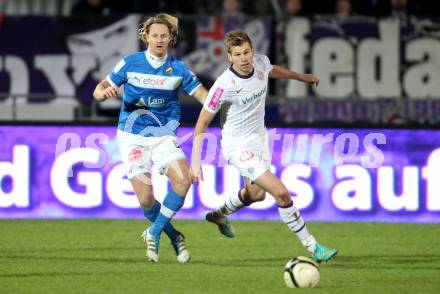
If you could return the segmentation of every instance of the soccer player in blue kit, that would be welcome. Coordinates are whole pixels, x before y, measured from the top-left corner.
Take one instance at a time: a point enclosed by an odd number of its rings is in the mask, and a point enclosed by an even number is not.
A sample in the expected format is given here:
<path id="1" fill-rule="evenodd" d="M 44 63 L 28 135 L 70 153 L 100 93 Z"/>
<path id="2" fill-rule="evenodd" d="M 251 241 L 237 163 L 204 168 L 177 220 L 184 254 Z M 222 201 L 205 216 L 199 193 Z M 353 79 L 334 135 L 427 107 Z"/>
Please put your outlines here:
<path id="1" fill-rule="evenodd" d="M 185 237 L 172 226 L 171 220 L 184 204 L 184 200 L 191 184 L 191 178 L 186 158 L 176 138 L 176 129 L 179 124 L 180 113 L 181 109 L 178 94 L 180 88 L 203 104 L 207 95 L 207 91 L 185 63 L 168 55 L 168 48 L 175 44 L 178 32 L 178 19 L 168 14 L 160 13 L 147 19 L 142 25 L 139 31 L 139 38 L 147 45 L 147 50 L 139 52 L 126 56 L 117 63 L 111 73 L 97 85 L 93 95 L 99 101 L 118 96 L 120 92 L 120 87 L 124 86 L 122 101 L 117 133 L 117 139 L 123 161 L 127 171 L 127 175 L 147 219 L 152 223 L 151 227 L 145 230 L 142 235 L 147 247 L 147 257 L 150 262 L 159 262 L 158 250 L 162 230 L 169 237 L 176 253 L 178 262 L 184 263 L 190 261 L 190 255 L 185 243 Z M 172 190 L 166 195 L 162 205 L 155 199 L 151 179 L 151 161 L 170 179 Z"/>

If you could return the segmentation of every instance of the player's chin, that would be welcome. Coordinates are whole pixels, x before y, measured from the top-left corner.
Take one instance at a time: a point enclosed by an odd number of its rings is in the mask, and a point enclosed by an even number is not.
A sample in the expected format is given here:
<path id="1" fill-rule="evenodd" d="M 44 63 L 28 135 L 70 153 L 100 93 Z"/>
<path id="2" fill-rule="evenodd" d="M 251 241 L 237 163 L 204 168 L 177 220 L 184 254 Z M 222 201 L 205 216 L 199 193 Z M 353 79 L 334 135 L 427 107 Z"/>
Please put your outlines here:
<path id="1" fill-rule="evenodd" d="M 251 68 L 250 65 L 245 65 L 247 66 L 241 66 L 243 72 L 250 72 Z"/>
<path id="2" fill-rule="evenodd" d="M 167 49 L 163 46 L 159 46 L 155 48 L 156 53 L 158 54 L 162 53 Z"/>

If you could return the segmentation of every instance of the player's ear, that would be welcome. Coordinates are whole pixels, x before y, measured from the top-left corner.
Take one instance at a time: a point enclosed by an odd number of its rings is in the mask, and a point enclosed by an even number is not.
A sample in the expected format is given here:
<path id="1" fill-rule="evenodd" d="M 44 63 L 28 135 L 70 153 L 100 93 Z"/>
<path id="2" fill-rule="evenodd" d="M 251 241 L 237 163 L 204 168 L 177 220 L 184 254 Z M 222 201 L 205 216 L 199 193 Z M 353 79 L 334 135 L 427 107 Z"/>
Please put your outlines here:
<path id="1" fill-rule="evenodd" d="M 228 59 L 232 64 L 232 55 L 228 52 L 227 55 Z"/>

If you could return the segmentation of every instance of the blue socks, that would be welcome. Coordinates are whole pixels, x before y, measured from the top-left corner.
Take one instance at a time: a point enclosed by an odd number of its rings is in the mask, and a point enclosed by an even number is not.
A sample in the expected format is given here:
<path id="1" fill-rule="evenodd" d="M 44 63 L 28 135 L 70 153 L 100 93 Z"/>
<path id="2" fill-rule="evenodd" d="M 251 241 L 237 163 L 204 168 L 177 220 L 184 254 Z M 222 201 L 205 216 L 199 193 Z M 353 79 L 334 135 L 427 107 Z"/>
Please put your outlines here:
<path id="1" fill-rule="evenodd" d="M 183 206 L 185 198 L 181 196 L 172 190 L 166 195 L 166 196 L 161 207 L 160 206 L 160 211 L 157 216 L 150 230 L 150 233 L 155 236 L 159 236 L 162 231 L 169 225 L 171 220 L 180 209 Z"/>
<path id="2" fill-rule="evenodd" d="M 161 206 L 160 202 L 156 201 L 151 210 L 147 210 L 143 209 L 144 215 L 153 225 L 160 211 L 161 207 Z M 164 227 L 164 231 L 173 242 L 176 239 L 178 234 L 170 222 L 168 222 L 168 224 Z"/>

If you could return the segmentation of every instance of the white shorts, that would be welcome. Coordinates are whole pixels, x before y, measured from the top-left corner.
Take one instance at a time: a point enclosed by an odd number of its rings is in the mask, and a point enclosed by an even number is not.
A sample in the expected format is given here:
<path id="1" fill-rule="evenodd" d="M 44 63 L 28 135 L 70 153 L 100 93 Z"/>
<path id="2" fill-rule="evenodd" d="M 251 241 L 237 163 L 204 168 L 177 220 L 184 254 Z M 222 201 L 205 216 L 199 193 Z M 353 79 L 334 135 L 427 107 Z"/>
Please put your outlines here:
<path id="1" fill-rule="evenodd" d="M 225 159 L 239 170 L 240 175 L 247 178 L 253 182 L 261 175 L 271 167 L 271 153 L 269 149 L 269 142 L 267 132 L 261 136 L 257 134 L 252 135 L 240 140 L 229 138 L 231 139 L 226 138 L 222 139 L 222 154 Z"/>
<path id="2" fill-rule="evenodd" d="M 151 160 L 159 169 L 162 175 L 168 165 L 175 160 L 186 159 L 186 157 L 179 145 L 177 138 L 173 136 L 151 137 L 144 137 L 119 130 L 117 132 L 117 138 L 122 160 L 125 166 L 127 176 L 130 180 L 137 175 L 145 173 L 151 173 Z"/>

